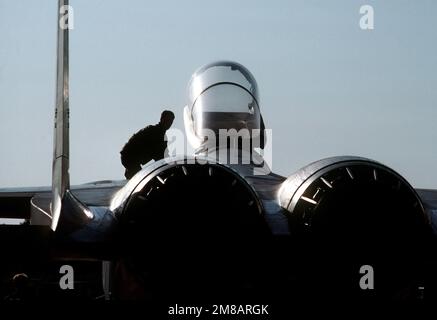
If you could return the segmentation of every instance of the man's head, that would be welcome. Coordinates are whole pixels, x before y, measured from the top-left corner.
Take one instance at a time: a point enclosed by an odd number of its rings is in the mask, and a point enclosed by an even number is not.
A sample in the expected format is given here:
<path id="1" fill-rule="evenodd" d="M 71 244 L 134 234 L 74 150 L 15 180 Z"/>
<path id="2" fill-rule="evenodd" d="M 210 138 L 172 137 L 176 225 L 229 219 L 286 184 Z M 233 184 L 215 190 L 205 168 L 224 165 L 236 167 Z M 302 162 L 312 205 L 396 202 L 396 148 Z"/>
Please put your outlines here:
<path id="1" fill-rule="evenodd" d="M 166 130 L 168 130 L 171 126 L 174 120 L 175 116 L 173 112 L 168 110 L 166 110 L 161 113 L 161 116 L 159 124 Z"/>

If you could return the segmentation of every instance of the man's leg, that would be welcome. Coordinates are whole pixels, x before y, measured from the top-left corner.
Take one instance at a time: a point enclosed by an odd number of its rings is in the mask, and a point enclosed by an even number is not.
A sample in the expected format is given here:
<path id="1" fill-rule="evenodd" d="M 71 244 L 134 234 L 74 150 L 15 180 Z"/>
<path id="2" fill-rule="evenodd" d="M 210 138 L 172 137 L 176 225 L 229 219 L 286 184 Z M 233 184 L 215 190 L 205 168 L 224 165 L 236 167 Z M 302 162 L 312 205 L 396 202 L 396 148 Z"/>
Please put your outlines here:
<path id="1" fill-rule="evenodd" d="M 141 166 L 139 165 L 132 165 L 128 167 L 127 167 L 125 171 L 125 175 L 126 179 L 131 179 L 135 174 L 141 170 Z"/>
<path id="2" fill-rule="evenodd" d="M 126 179 L 129 179 L 133 177 L 137 172 L 141 170 L 141 168 L 140 164 L 135 161 L 124 154 L 121 154 L 121 162 L 122 164 L 125 168 L 125 175 Z"/>

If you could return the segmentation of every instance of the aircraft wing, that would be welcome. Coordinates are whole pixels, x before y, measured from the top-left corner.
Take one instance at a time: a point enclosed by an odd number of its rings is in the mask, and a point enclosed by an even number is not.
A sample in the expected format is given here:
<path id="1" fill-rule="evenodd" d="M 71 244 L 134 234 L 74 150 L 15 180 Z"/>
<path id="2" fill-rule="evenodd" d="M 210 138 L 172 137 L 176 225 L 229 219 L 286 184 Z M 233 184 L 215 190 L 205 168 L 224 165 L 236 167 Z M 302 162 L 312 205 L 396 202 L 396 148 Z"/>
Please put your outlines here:
<path id="1" fill-rule="evenodd" d="M 10 188 L 0 188 L 0 220 L 4 223 L 12 223 L 14 219 L 22 219 L 29 220 L 31 216 L 31 211 L 32 201 L 37 201 L 43 207 L 49 209 L 51 198 L 51 187 L 45 187 Z M 111 181 L 98 181 L 80 185 L 72 186 L 71 191 L 80 201 L 89 206 L 109 207 L 111 199 L 115 193 L 125 185 L 126 181 Z"/>

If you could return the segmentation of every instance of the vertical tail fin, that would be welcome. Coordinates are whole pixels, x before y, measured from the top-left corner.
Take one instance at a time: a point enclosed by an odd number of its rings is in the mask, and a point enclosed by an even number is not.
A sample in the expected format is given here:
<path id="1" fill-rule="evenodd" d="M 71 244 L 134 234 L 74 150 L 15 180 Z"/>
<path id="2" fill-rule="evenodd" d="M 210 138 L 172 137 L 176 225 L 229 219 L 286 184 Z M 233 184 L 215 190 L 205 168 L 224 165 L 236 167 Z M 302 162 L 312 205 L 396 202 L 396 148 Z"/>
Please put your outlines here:
<path id="1" fill-rule="evenodd" d="M 62 204 L 62 200 L 70 186 L 69 175 L 69 28 L 62 24 L 63 18 L 62 16 L 65 6 L 68 6 L 68 0 L 58 0 L 58 7 L 57 32 L 57 57 L 56 80 L 56 99 L 55 112 L 54 135 L 54 148 L 52 174 L 52 201 L 51 205 L 52 221 L 51 229 L 56 230 L 61 212 Z"/>
<path id="2" fill-rule="evenodd" d="M 92 218 L 91 212 L 70 193 L 69 164 L 69 35 L 68 16 L 69 0 L 58 0 L 57 38 L 56 99 L 55 113 L 54 134 L 54 146 L 52 176 L 52 197 L 51 208 L 52 222 L 51 227 L 54 232 L 57 229 L 62 213 L 64 220 L 70 226 Z"/>

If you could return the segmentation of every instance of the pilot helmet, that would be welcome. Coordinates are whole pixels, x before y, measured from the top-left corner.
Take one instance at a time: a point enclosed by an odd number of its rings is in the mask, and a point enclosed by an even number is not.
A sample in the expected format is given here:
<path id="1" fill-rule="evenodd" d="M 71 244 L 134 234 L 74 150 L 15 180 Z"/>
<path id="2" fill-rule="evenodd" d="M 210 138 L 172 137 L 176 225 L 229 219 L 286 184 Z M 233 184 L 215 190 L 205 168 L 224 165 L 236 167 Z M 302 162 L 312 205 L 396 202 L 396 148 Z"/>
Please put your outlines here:
<path id="1" fill-rule="evenodd" d="M 249 70 L 239 63 L 228 61 L 218 61 L 202 66 L 192 76 L 188 86 L 188 104 L 184 110 L 184 124 L 188 140 L 194 149 L 198 150 L 205 147 L 211 148 L 205 135 L 205 128 L 215 133 L 216 140 L 220 138 L 221 129 L 228 130 L 235 129 L 237 132 L 245 128 L 250 135 L 250 139 L 260 139 L 256 146 L 264 148 L 264 126 L 259 107 L 259 100 L 258 87 L 255 79 Z"/>

